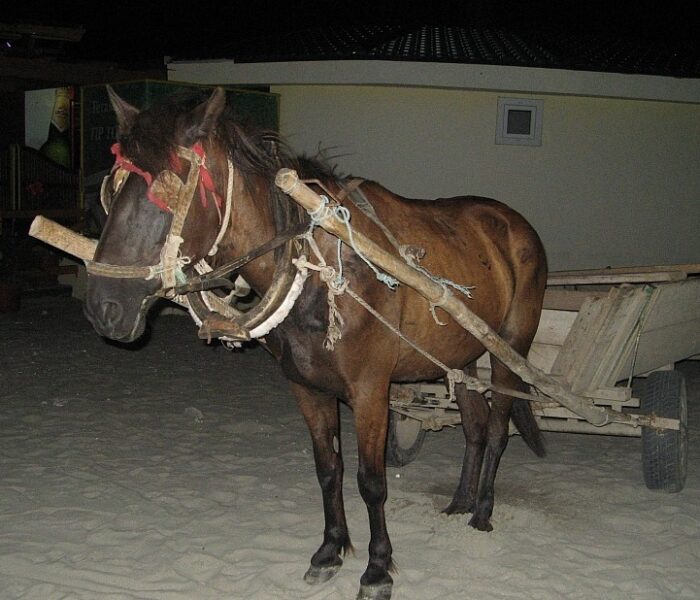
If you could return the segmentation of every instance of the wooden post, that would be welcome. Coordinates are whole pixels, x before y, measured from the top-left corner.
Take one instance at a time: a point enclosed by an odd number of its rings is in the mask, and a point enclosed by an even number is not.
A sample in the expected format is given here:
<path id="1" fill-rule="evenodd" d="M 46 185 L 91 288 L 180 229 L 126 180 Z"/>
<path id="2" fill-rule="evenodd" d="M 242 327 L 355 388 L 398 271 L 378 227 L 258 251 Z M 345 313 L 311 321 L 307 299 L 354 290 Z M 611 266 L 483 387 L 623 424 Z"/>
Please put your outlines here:
<path id="1" fill-rule="evenodd" d="M 65 252 L 85 261 L 92 261 L 96 250 L 97 241 L 83 236 L 51 220 L 39 215 L 33 221 L 30 227 L 29 234 L 34 237 Z"/>
<path id="2" fill-rule="evenodd" d="M 561 385 L 557 380 L 533 366 L 500 337 L 486 322 L 472 312 L 447 289 L 380 247 L 359 232 L 353 230 L 353 243 L 369 260 L 404 284 L 414 289 L 431 303 L 438 303 L 456 322 L 479 340 L 487 350 L 495 355 L 514 373 L 593 425 L 602 426 L 614 419 L 606 409 L 594 406 L 591 400 L 574 394 Z M 308 211 L 317 211 L 323 204 L 322 199 L 299 179 L 297 173 L 290 169 L 280 169 L 274 183 Z M 349 245 L 347 227 L 330 214 L 320 220 L 320 226 Z"/>

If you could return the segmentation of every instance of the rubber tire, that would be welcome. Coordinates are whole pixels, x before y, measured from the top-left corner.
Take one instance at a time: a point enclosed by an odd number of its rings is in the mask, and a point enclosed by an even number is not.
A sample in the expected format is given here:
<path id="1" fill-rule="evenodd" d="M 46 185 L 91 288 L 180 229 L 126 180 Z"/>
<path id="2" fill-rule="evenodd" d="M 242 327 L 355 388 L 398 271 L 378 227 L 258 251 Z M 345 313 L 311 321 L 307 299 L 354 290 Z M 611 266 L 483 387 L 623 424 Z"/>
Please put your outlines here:
<path id="1" fill-rule="evenodd" d="M 660 371 L 649 374 L 641 399 L 641 409 L 644 414 L 654 414 L 660 417 L 680 419 L 680 430 L 661 430 L 648 427 L 642 427 L 642 462 L 645 484 L 651 490 L 673 493 L 679 492 L 684 488 L 687 471 L 688 432 L 687 427 L 687 398 L 685 380 L 683 374 L 677 371 Z"/>
<path id="2" fill-rule="evenodd" d="M 385 459 L 386 466 L 393 467 L 402 467 L 412 462 L 417 456 L 422 446 L 426 434 L 425 430 L 421 428 L 421 422 L 415 419 L 410 418 L 390 410 Z"/>

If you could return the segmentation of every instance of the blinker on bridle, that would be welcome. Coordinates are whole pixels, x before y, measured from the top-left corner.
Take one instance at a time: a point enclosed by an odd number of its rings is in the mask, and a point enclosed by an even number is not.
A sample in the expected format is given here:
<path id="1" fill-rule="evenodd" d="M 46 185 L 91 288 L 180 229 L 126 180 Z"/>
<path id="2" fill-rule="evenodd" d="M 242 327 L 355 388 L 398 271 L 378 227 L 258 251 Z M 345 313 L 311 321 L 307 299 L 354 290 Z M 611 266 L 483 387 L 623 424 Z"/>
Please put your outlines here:
<path id="1" fill-rule="evenodd" d="M 161 209 L 173 214 L 169 232 L 160 254 L 160 263 L 149 266 L 126 266 L 90 261 L 86 261 L 86 271 L 94 275 L 112 278 L 150 280 L 160 276 L 163 285 L 155 295 L 169 297 L 177 295 L 174 288 L 187 282 L 183 267 L 191 263 L 191 258 L 181 256 L 180 247 L 184 241 L 181 235 L 197 187 L 202 204 L 207 207 L 207 191 L 213 196 L 220 216 L 220 230 L 208 255 L 214 255 L 223 236 L 230 215 L 233 177 L 233 164 L 228 160 L 228 181 L 225 214 L 221 215 L 221 198 L 216 192 L 212 176 L 206 164 L 206 154 L 201 143 L 197 142 L 191 148 L 177 147 L 171 164 L 181 158 L 187 160 L 190 164 L 185 182 L 172 170 L 164 170 L 155 178 L 123 156 L 119 144 L 112 145 L 112 152 L 115 156 L 115 163 L 110 174 L 103 181 L 101 189 L 101 200 L 105 213 L 109 212 L 108 189 L 110 178 L 117 180 L 115 192 L 122 187 L 130 173 L 135 173 L 144 179 L 148 187 L 147 198 Z"/>
<path id="2" fill-rule="evenodd" d="M 193 164 L 192 160 L 182 152 L 174 153 L 169 160 L 173 170 L 164 170 L 154 179 L 151 173 L 140 168 L 122 154 L 121 145 L 117 142 L 111 146 L 110 151 L 115 157 L 115 162 L 109 175 L 103 179 L 100 195 L 100 199 L 105 213 L 109 214 L 108 189 L 110 176 L 117 180 L 112 193 L 116 193 L 123 184 L 130 173 L 134 173 L 142 177 L 148 186 L 147 195 L 148 200 L 165 212 L 173 212 L 167 201 L 167 197 L 173 190 L 168 188 L 175 187 L 177 191 L 182 184 L 180 179 L 173 171 L 178 168 L 180 163 L 179 158 L 184 157 Z M 207 191 L 213 196 L 218 209 L 221 209 L 222 200 L 215 187 L 211 173 L 206 164 L 206 153 L 200 141 L 192 146 L 191 151 L 198 156 L 200 160 L 196 161 L 199 172 L 199 188 L 202 205 L 206 208 L 208 204 L 207 197 Z M 179 146 L 180 151 L 188 152 L 186 148 Z"/>

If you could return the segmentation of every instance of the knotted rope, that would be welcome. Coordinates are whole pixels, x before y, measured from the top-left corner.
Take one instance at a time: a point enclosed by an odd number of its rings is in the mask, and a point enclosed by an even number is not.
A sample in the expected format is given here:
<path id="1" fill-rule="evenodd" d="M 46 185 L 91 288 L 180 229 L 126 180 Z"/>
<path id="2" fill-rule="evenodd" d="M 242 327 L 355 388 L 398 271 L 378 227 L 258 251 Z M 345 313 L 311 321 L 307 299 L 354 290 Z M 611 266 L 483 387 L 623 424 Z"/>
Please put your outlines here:
<path id="1" fill-rule="evenodd" d="M 430 311 L 436 324 L 443 326 L 447 325 L 438 319 L 435 308 L 443 305 L 448 297 L 448 287 L 458 290 L 468 298 L 472 298 L 471 291 L 476 286 L 463 286 L 443 277 L 435 275 L 422 266 L 418 262 L 425 254 L 425 250 L 408 244 L 401 244 L 386 225 L 381 221 L 372 205 L 360 188 L 360 184 L 352 185 L 355 182 L 351 182 L 351 190 L 347 195 L 359 210 L 375 224 L 380 228 L 386 238 L 397 251 L 406 263 L 442 287 L 443 293 L 439 301 L 430 303 Z"/>
<path id="2" fill-rule="evenodd" d="M 346 226 L 351 247 L 355 252 L 370 268 L 375 274 L 376 278 L 392 290 L 395 290 L 399 284 L 398 280 L 386 273 L 381 272 L 359 249 L 354 240 L 352 227 L 350 223 L 350 211 L 345 207 L 338 205 L 331 208 L 329 205 L 329 200 L 327 196 L 321 194 L 322 204 L 318 209 L 309 212 L 312 222 L 312 227 L 318 225 L 327 218 L 333 217 Z M 342 280 L 342 262 L 341 257 L 342 243 L 339 238 L 337 244 L 338 263 L 339 267 L 338 272 L 338 278 Z"/>
<path id="3" fill-rule="evenodd" d="M 330 351 L 334 350 L 336 341 L 342 339 L 342 329 L 345 323 L 337 307 L 336 297 L 346 292 L 347 288 L 347 280 L 339 276 L 338 272 L 332 267 L 327 265 L 312 235 L 313 224 L 304 236 L 317 260 L 318 264 L 309 263 L 303 256 L 293 261 L 298 270 L 309 269 L 319 272 L 319 277 L 328 286 L 327 301 L 329 310 L 328 317 L 329 322 L 323 348 Z"/>

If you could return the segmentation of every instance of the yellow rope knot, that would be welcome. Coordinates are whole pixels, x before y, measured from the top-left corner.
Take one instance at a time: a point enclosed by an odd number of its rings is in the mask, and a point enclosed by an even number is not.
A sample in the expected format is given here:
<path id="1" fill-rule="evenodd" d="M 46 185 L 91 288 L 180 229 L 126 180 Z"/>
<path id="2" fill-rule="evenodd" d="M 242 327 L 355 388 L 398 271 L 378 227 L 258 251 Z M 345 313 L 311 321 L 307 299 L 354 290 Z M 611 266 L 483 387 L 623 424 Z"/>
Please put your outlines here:
<path id="1" fill-rule="evenodd" d="M 327 299 L 328 305 L 328 324 L 326 336 L 324 342 L 324 348 L 329 351 L 333 351 L 335 346 L 335 342 L 342 338 L 342 332 L 345 322 L 337 307 L 336 300 L 336 296 L 341 294 L 346 290 L 335 287 L 335 282 L 332 280 L 326 282 L 328 287 Z M 343 287 L 347 287 L 347 282 L 343 281 Z"/>
<path id="2" fill-rule="evenodd" d="M 450 401 L 454 401 L 455 397 L 455 388 L 457 384 L 463 383 L 467 382 L 466 374 L 462 370 L 458 369 L 449 369 L 446 373 L 447 383 L 448 381 L 448 387 L 449 397 Z"/>
<path id="3" fill-rule="evenodd" d="M 442 293 L 441 298 L 436 301 L 430 301 L 430 311 L 433 318 L 436 324 L 442 326 L 446 326 L 447 324 L 439 319 L 436 312 L 436 308 L 444 305 L 448 299 L 451 293 L 447 286 L 443 284 L 439 284 L 442 286 Z"/>
<path id="4" fill-rule="evenodd" d="M 326 266 L 321 269 L 319 274 L 321 280 L 328 286 L 330 294 L 337 295 L 342 295 L 346 290 L 348 286 L 348 282 L 346 279 L 339 277 L 336 269 L 330 266 Z"/>

